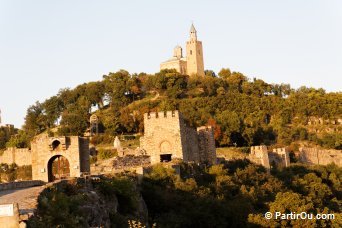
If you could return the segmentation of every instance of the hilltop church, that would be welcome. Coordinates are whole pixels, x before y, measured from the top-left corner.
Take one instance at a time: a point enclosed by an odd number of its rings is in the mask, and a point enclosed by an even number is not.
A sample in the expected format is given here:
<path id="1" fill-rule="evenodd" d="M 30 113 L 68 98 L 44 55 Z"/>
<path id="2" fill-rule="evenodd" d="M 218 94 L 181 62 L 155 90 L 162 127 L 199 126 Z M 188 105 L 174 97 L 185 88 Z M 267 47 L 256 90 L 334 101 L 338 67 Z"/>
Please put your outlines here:
<path id="1" fill-rule="evenodd" d="M 197 31 L 192 23 L 190 30 L 190 40 L 186 42 L 186 57 L 183 58 L 182 47 L 177 45 L 174 49 L 173 57 L 170 59 L 160 64 L 160 70 L 167 69 L 176 69 L 179 73 L 184 74 L 191 76 L 198 75 L 196 76 L 202 77 L 205 75 L 204 73 L 203 50 L 201 41 L 197 40 Z"/>

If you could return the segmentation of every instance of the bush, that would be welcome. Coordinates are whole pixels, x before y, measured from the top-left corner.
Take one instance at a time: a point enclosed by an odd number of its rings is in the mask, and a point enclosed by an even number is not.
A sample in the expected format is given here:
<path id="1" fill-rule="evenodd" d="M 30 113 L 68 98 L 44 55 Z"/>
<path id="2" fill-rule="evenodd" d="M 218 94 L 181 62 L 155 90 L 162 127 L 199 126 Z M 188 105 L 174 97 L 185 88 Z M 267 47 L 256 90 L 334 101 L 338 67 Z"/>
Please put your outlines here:
<path id="1" fill-rule="evenodd" d="M 16 177 L 17 175 L 16 179 L 19 180 L 32 180 L 32 166 L 30 165 L 26 166 L 19 166 L 16 171 Z"/>
<path id="2" fill-rule="evenodd" d="M 91 138 L 90 143 L 94 145 L 105 144 L 109 144 L 113 143 L 114 139 L 112 135 L 108 134 L 100 134 L 96 135 L 92 137 Z"/>
<path id="3" fill-rule="evenodd" d="M 14 163 L 9 165 L 4 163 L 3 162 L 0 166 L 0 182 L 11 182 L 17 180 L 32 180 L 32 166 L 18 166 Z"/>
<path id="4" fill-rule="evenodd" d="M 93 164 L 97 162 L 97 156 L 90 156 L 90 164 Z"/>
<path id="5" fill-rule="evenodd" d="M 98 158 L 102 160 L 111 158 L 115 156 L 117 156 L 117 152 L 114 148 L 113 150 L 109 149 L 99 149 L 98 153 L 97 157 L 98 155 Z"/>
<path id="6" fill-rule="evenodd" d="M 134 182 L 128 177 L 123 176 L 121 177 L 115 177 L 108 179 L 102 179 L 101 182 L 97 183 L 97 188 L 99 191 L 107 200 L 112 201 L 114 196 L 117 198 L 119 206 L 118 211 L 120 214 L 125 215 L 131 214 L 137 210 L 138 204 L 138 195 L 137 190 L 134 185 Z"/>

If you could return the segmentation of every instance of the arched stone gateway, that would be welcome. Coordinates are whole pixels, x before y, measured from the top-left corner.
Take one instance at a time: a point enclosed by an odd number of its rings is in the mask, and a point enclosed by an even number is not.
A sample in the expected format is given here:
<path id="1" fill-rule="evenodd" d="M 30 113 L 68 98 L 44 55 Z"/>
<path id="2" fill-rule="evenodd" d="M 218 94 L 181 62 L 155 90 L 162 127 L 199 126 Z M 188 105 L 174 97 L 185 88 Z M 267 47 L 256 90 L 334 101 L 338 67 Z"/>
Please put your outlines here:
<path id="1" fill-rule="evenodd" d="M 48 172 L 48 180 L 49 182 L 54 181 L 60 179 L 65 179 L 69 177 L 70 177 L 70 165 L 68 159 L 61 155 L 55 155 L 57 156 L 53 156 L 48 162 L 47 168 Z"/>
<path id="2" fill-rule="evenodd" d="M 32 180 L 41 180 L 46 182 L 71 177 L 79 177 L 83 174 L 90 172 L 89 153 L 89 142 L 88 138 L 75 136 L 61 137 L 50 137 L 46 134 L 42 134 L 34 138 L 34 139 L 31 143 L 32 165 Z"/>

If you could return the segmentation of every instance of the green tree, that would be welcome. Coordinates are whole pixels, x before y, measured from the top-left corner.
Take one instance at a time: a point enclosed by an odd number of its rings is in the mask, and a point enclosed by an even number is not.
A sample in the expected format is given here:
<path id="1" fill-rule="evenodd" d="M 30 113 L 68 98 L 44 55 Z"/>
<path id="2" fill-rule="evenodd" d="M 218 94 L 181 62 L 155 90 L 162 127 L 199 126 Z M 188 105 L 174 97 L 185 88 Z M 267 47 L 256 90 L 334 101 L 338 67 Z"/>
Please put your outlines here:
<path id="1" fill-rule="evenodd" d="M 223 79 L 227 79 L 231 76 L 231 72 L 229 68 L 222 68 L 218 74 L 219 77 Z"/>

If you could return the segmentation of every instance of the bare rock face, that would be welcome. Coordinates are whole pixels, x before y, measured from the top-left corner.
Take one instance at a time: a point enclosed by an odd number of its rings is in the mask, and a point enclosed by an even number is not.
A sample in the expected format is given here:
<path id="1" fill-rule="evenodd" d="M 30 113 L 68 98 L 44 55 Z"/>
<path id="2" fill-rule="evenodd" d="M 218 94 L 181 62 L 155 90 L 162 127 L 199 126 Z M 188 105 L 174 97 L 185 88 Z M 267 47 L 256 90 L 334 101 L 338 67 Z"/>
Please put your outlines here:
<path id="1" fill-rule="evenodd" d="M 52 184 L 42 192 L 38 198 L 38 206 L 34 215 L 27 220 L 29 227 L 70 226 L 81 225 L 81 227 L 121 227 L 127 224 L 128 218 L 147 224 L 148 222 L 148 214 L 147 207 L 144 200 L 141 195 L 135 176 L 119 176 L 115 177 L 109 176 L 102 176 L 88 179 L 79 178 L 70 180 L 66 180 Z M 57 214 L 55 214 L 56 211 L 61 211 Z"/>
<path id="2" fill-rule="evenodd" d="M 140 196 L 138 200 L 138 213 L 139 221 L 144 222 L 146 225 L 148 221 L 148 209 L 146 204 L 142 196 Z"/>
<path id="3" fill-rule="evenodd" d="M 88 223 L 90 227 L 96 227 L 100 225 L 104 226 L 105 227 L 110 227 L 111 225 L 110 220 L 110 216 L 109 218 L 110 213 L 116 213 L 117 211 L 118 203 L 117 199 L 115 195 L 112 197 L 111 201 L 106 201 L 101 197 L 100 197 L 96 191 L 91 191 L 86 193 L 85 193 L 89 199 L 86 204 L 81 206 L 80 210 L 84 212 L 85 215 L 86 213 L 87 223 Z"/>

